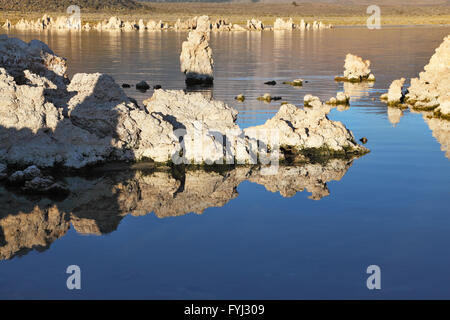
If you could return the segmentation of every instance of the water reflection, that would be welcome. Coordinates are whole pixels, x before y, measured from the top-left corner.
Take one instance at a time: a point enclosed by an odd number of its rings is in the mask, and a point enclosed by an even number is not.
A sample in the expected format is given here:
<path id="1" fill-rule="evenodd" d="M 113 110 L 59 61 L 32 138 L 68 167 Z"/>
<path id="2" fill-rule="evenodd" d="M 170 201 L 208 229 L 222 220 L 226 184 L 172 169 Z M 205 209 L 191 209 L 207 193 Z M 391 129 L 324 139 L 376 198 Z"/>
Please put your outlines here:
<path id="1" fill-rule="evenodd" d="M 423 118 L 429 127 L 432 132 L 433 137 L 441 144 L 441 149 L 445 154 L 448 159 L 450 159 L 450 121 L 437 118 L 432 118 L 427 114 L 423 114 Z"/>
<path id="2" fill-rule="evenodd" d="M 387 110 L 388 119 L 391 124 L 395 127 L 400 121 L 400 120 L 403 115 L 403 111 L 399 108 L 392 107 L 388 107 Z"/>
<path id="3" fill-rule="evenodd" d="M 350 96 L 352 101 L 357 101 L 370 96 L 370 89 L 373 88 L 374 84 L 373 82 L 366 82 L 356 83 L 344 82 L 343 86 L 344 88 L 344 92 Z"/>
<path id="4" fill-rule="evenodd" d="M 223 171 L 187 170 L 174 169 L 156 170 L 152 167 L 126 168 L 117 167 L 112 170 L 97 169 L 83 177 L 78 176 L 66 177 L 65 180 L 72 193 L 64 200 L 57 202 L 44 198 L 29 197 L 0 188 L 0 203 L 8 204 L 0 208 L 0 260 L 5 260 L 24 255 L 33 250 L 43 251 L 49 248 L 52 242 L 65 235 L 71 226 L 79 233 L 101 235 L 115 231 L 125 215 L 142 216 L 153 212 L 158 218 L 174 217 L 192 213 L 201 214 L 209 207 L 222 207 L 238 196 L 237 188 L 242 182 L 247 181 L 261 185 L 271 192 L 278 192 L 284 197 L 292 197 L 298 192 L 306 191 L 311 193 L 310 199 L 318 200 L 331 194 L 326 183 L 334 180 L 339 181 L 352 165 L 352 161 L 334 159 L 325 164 L 307 164 L 295 166 L 281 166 L 276 175 L 265 175 L 260 167 L 239 167 Z"/>

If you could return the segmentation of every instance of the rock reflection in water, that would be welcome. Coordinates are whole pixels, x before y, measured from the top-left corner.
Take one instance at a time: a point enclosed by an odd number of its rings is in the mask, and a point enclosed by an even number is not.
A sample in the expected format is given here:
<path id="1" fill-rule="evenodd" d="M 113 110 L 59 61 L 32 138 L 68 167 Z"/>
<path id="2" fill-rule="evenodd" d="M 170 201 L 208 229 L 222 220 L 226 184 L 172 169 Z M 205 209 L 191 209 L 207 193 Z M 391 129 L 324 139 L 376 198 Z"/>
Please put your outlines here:
<path id="1" fill-rule="evenodd" d="M 64 200 L 57 202 L 44 198 L 32 198 L 12 192 L 0 186 L 0 202 L 7 204 L 0 209 L 0 261 L 23 255 L 34 249 L 40 251 L 48 249 L 51 243 L 66 234 L 71 224 L 78 233 L 100 235 L 109 233 L 116 230 L 121 220 L 128 214 L 140 216 L 153 212 L 158 218 L 180 216 L 191 212 L 201 214 L 209 207 L 221 207 L 238 196 L 237 188 L 244 180 L 263 185 L 269 192 L 278 192 L 284 197 L 292 197 L 298 192 L 306 190 L 311 193 L 310 199 L 318 200 L 330 194 L 327 185 L 329 181 L 342 179 L 353 161 L 336 159 L 324 164 L 306 164 L 294 166 L 280 166 L 276 175 L 265 175 L 260 167 L 250 167 L 244 166 L 222 171 L 169 169 L 161 170 L 142 168 L 126 169 L 122 168 L 97 170 L 88 177 L 73 176 L 64 178 L 71 191 L 70 195 Z"/>
<path id="2" fill-rule="evenodd" d="M 373 88 L 374 84 L 373 82 L 362 82 L 356 83 L 348 82 L 344 82 L 343 86 L 344 88 L 344 92 L 350 96 L 351 97 L 351 101 L 357 101 L 363 99 L 361 98 L 369 97 L 370 93 L 370 89 Z"/>
<path id="3" fill-rule="evenodd" d="M 432 132 L 433 137 L 441 144 L 441 149 L 445 154 L 448 159 L 450 159 L 450 121 L 432 117 L 424 113 L 423 117 L 425 121 L 429 127 Z"/>

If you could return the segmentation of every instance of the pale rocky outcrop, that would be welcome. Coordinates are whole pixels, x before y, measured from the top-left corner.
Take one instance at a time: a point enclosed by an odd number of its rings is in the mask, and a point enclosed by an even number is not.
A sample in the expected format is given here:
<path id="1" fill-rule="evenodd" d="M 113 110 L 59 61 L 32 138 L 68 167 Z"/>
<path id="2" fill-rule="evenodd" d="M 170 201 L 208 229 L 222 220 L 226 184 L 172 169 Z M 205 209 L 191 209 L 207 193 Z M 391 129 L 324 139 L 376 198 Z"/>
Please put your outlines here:
<path id="1" fill-rule="evenodd" d="M 140 107 L 126 95 L 110 76 L 103 74 L 75 74 L 70 82 L 65 77 L 65 60 L 53 54 L 49 48 L 39 41 L 33 41 L 28 44 L 17 39 L 2 37 L 0 41 L 0 50 L 6 50 L 0 64 L 0 162 L 22 166 L 35 164 L 40 167 L 51 167 L 56 165 L 69 168 L 79 168 L 94 164 L 117 160 L 123 161 L 150 160 L 157 162 L 173 161 L 179 158 L 185 163 L 219 162 L 225 158 L 225 163 L 254 163 L 255 153 L 254 146 L 267 145 L 267 141 L 240 129 L 236 124 L 237 111 L 222 102 L 209 99 L 200 94 L 187 94 L 182 91 L 156 90 L 152 98 L 144 102 L 145 107 Z M 316 101 L 317 109 L 304 111 L 291 105 L 283 106 L 275 117 L 256 129 L 280 130 L 280 139 L 285 147 L 300 151 L 306 148 L 325 148 L 331 157 L 336 153 L 348 152 L 365 153 L 367 149 L 350 144 L 352 134 L 341 124 L 327 119 L 329 108 Z M 185 130 L 180 136 L 178 130 Z"/>
<path id="2" fill-rule="evenodd" d="M 307 26 L 306 22 L 305 22 L 303 18 L 300 22 L 299 26 L 297 27 L 301 30 L 306 30 Z"/>
<path id="3" fill-rule="evenodd" d="M 298 153 L 302 153 L 302 150 L 315 149 L 320 150 L 329 155 L 340 154 L 344 155 L 353 153 L 358 154 L 363 154 L 369 151 L 355 142 L 355 138 L 351 132 L 340 122 L 329 120 L 327 116 L 331 109 L 328 105 L 316 105 L 310 108 L 302 109 L 290 104 L 285 104 L 280 107 L 280 109 L 274 117 L 266 121 L 264 125 L 248 128 L 244 130 L 246 136 L 260 140 L 269 145 L 268 135 L 262 138 L 257 135 L 259 131 L 273 132 L 277 131 L 280 146 L 294 150 Z"/>
<path id="4" fill-rule="evenodd" d="M 146 26 L 143 20 L 144 19 L 139 19 L 137 26 L 139 31 L 141 31 L 141 32 L 146 30 Z"/>
<path id="5" fill-rule="evenodd" d="M 350 97 L 347 93 L 343 92 L 338 92 L 336 96 L 329 99 L 326 103 L 332 105 L 348 105 L 350 102 Z"/>
<path id="6" fill-rule="evenodd" d="M 184 21 L 181 21 L 181 19 L 178 19 L 174 25 L 174 29 L 177 30 L 192 30 L 196 28 L 197 24 L 197 17 L 193 17 L 195 18 L 188 19 Z"/>
<path id="7" fill-rule="evenodd" d="M 193 163 L 224 162 L 224 156 L 232 157 L 233 164 L 235 159 L 242 163 L 249 160 L 249 154 L 245 150 L 245 142 L 241 134 L 241 129 L 236 125 L 237 111 L 220 101 L 216 101 L 205 98 L 201 93 L 186 94 L 181 91 L 171 91 L 157 90 L 152 97 L 144 102 L 147 110 L 151 114 L 157 114 L 170 123 L 177 132 L 177 136 L 182 137 L 182 146 L 184 150 L 182 157 L 183 163 Z M 223 137 L 228 137 L 228 139 L 234 139 L 237 146 L 233 149 L 227 152 Z"/>
<path id="8" fill-rule="evenodd" d="M 197 28 L 189 33 L 187 41 L 183 42 L 181 56 L 180 54 L 181 71 L 186 74 L 186 83 L 191 84 L 197 84 L 201 83 L 212 84 L 213 80 L 213 65 L 212 50 L 209 45 L 210 33 L 210 22 L 208 16 L 202 16 L 197 19 Z"/>
<path id="9" fill-rule="evenodd" d="M 344 73 L 343 77 L 336 77 L 336 80 L 341 81 L 359 82 L 367 80 L 368 81 L 374 81 L 375 79 L 374 75 L 371 73 L 370 64 L 371 64 L 369 60 L 364 60 L 360 57 L 352 54 L 347 54 L 345 61 L 344 68 Z"/>
<path id="10" fill-rule="evenodd" d="M 274 30 L 293 30 L 295 26 L 293 22 L 292 18 L 286 21 L 281 18 L 277 18 L 273 26 Z"/>
<path id="11" fill-rule="evenodd" d="M 10 29 L 12 26 L 11 22 L 7 19 L 3 25 L 2 24 L 2 28 L 6 29 Z"/>
<path id="12" fill-rule="evenodd" d="M 252 20 L 247 20 L 247 29 L 252 30 L 260 31 L 264 30 L 264 26 L 262 22 L 262 21 L 255 19 L 250 19 Z"/>
<path id="13" fill-rule="evenodd" d="M 435 116 L 448 117 L 450 120 L 450 113 L 448 109 L 448 99 L 447 95 L 450 90 L 450 36 L 446 36 L 441 44 L 436 50 L 429 62 L 424 68 L 424 71 L 419 74 L 419 78 L 415 78 L 411 79 L 411 84 L 405 98 L 405 102 L 415 109 L 420 110 L 432 110 L 443 104 L 440 110 Z"/>
<path id="14" fill-rule="evenodd" d="M 110 17 L 110 18 L 106 23 L 102 24 L 102 30 L 118 30 L 123 27 L 123 22 L 120 18 L 113 16 L 114 17 Z"/>
<path id="15" fill-rule="evenodd" d="M 232 31 L 246 31 L 248 30 L 243 27 L 237 24 L 233 24 L 232 29 Z"/>
<path id="16" fill-rule="evenodd" d="M 125 31 L 134 31 L 139 29 L 139 28 L 135 21 L 130 22 L 128 21 L 124 22 L 123 25 L 122 30 Z"/>
<path id="17" fill-rule="evenodd" d="M 403 87 L 406 80 L 405 78 L 401 78 L 401 79 L 394 80 L 391 84 L 387 93 L 387 94 L 381 96 L 381 99 L 387 101 L 388 105 L 393 106 L 399 105 L 399 104 L 403 102 L 404 95 L 403 92 Z"/>
<path id="18" fill-rule="evenodd" d="M 54 54 L 50 48 L 45 44 L 37 40 L 32 40 L 28 44 L 16 38 L 10 38 L 5 35 L 0 35 L 0 67 L 6 69 L 9 75 L 13 76 L 15 81 L 21 84 L 27 81 L 26 77 L 27 73 L 23 71 L 27 70 L 41 77 L 45 78 L 47 82 L 54 86 L 64 86 L 65 76 L 67 68 L 66 60 Z"/>
<path id="19" fill-rule="evenodd" d="M 164 25 L 162 21 L 149 20 L 147 24 L 147 30 L 152 31 L 161 31 L 163 29 Z"/>
<path id="20" fill-rule="evenodd" d="M 307 107 L 314 107 L 319 108 L 323 105 L 322 104 L 320 100 L 317 96 L 313 96 L 309 94 L 308 94 L 304 96 L 304 106 Z"/>
<path id="21" fill-rule="evenodd" d="M 211 30 L 214 31 L 231 31 L 233 26 L 232 25 L 230 22 L 224 19 L 219 19 L 217 20 L 211 24 Z"/>

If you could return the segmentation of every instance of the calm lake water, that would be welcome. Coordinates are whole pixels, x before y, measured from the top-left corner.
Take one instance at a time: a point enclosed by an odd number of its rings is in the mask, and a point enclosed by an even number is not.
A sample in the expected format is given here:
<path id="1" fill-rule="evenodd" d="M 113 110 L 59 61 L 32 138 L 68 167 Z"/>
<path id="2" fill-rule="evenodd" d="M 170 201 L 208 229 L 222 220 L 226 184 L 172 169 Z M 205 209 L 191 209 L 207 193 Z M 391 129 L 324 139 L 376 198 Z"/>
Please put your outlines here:
<path id="1" fill-rule="evenodd" d="M 73 193 L 67 198 L 56 200 L 26 197 L 0 187 L 0 298 L 55 298 L 254 299 L 450 298 L 450 122 L 428 119 L 421 114 L 387 108 L 378 98 L 395 78 L 417 76 L 446 35 L 450 34 L 450 27 L 404 27 L 372 30 L 360 28 L 341 28 L 322 31 L 215 33 L 211 41 L 215 63 L 215 87 L 194 89 L 239 109 L 238 123 L 242 127 L 261 124 L 279 110 L 280 100 L 271 104 L 256 101 L 256 97 L 268 92 L 300 106 L 307 93 L 327 99 L 344 90 L 352 95 L 351 108 L 331 111 L 329 119 L 342 121 L 359 138 L 366 136 L 371 153 L 352 162 L 335 161 L 328 164 L 283 168 L 272 178 L 242 168 L 225 172 L 201 171 L 173 172 L 111 167 L 94 170 L 83 176 L 66 177 Z M 166 32 L 92 33 L 29 32 L 12 34 L 24 40 L 39 39 L 47 43 L 58 54 L 68 59 L 70 77 L 77 72 L 101 72 L 111 74 L 118 83 L 135 84 L 142 80 L 167 89 L 185 89 L 184 76 L 179 70 L 179 54 L 187 33 Z M 377 81 L 373 85 L 335 83 L 333 77 L 342 73 L 345 55 L 350 52 L 371 60 Z M 66 288 L 66 268 L 70 265 L 81 266 L 83 289 L 71 291 Z M 368 290 L 366 268 L 377 264 L 381 269 L 381 290 Z M 142 94 L 131 87 L 125 93 L 141 102 L 152 95 L 152 90 Z M 280 83 L 298 78 L 308 81 L 302 88 L 294 88 Z M 244 103 L 235 102 L 234 97 L 242 92 L 247 98 Z M 268 80 L 277 80 L 277 86 L 263 85 Z"/>

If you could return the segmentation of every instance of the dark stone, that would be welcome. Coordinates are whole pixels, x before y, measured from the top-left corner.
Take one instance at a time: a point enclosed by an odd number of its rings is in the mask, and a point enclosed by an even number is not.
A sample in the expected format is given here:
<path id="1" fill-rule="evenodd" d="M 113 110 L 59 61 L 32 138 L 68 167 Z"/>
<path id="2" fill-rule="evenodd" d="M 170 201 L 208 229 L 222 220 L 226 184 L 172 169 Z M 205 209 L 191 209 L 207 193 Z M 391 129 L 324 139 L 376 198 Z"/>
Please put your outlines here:
<path id="1" fill-rule="evenodd" d="M 155 90 L 160 89 L 163 87 L 160 85 L 154 85 L 153 88 Z"/>
<path id="2" fill-rule="evenodd" d="M 122 84 L 122 88 L 129 88 L 132 86 L 128 85 L 130 84 L 124 83 Z"/>
<path id="3" fill-rule="evenodd" d="M 149 89 L 150 89 L 150 87 L 147 82 L 143 81 L 140 82 L 136 84 L 136 89 L 141 91 L 145 91 Z"/>
<path id="4" fill-rule="evenodd" d="M 267 81 L 269 82 L 265 82 L 264 84 L 273 86 L 277 84 L 276 81 Z"/>

